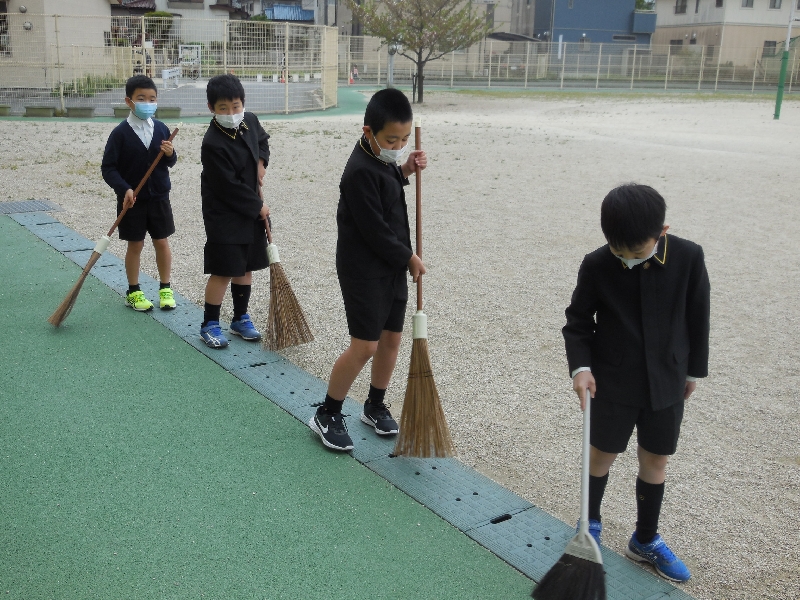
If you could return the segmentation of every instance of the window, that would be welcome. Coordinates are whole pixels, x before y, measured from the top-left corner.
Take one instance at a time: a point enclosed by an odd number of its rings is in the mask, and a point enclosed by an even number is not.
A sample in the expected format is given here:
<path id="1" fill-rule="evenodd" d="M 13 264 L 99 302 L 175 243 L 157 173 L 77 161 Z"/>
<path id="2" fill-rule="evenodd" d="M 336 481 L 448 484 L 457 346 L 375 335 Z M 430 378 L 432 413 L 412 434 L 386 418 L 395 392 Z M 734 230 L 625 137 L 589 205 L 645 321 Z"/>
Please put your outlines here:
<path id="1" fill-rule="evenodd" d="M 675 9 L 674 8 L 675 14 L 685 14 L 687 11 L 687 4 L 688 0 L 676 0 Z"/>
<path id="2" fill-rule="evenodd" d="M 776 56 L 777 52 L 777 48 L 778 42 L 774 41 L 765 41 L 763 46 L 762 57 L 771 57 Z"/>
<path id="3" fill-rule="evenodd" d="M 612 35 L 613 42 L 614 41 L 636 42 L 636 38 L 637 39 L 635 35 L 630 35 L 614 34 L 616 35 Z"/>
<path id="4" fill-rule="evenodd" d="M 589 52 L 590 48 L 590 44 L 591 42 L 590 38 L 583 37 L 579 39 L 579 51 Z"/>
<path id="5" fill-rule="evenodd" d="M 699 13 L 699 10 L 700 0 L 696 0 L 695 10 L 695 14 Z"/>
<path id="6" fill-rule="evenodd" d="M 672 39 L 674 40 L 670 40 L 670 46 L 676 47 L 677 46 L 682 46 L 683 44 L 683 39 Z"/>
<path id="7" fill-rule="evenodd" d="M 716 7 L 719 8 L 723 7 L 723 0 L 716 0 Z"/>
<path id="8" fill-rule="evenodd" d="M 568 9 L 573 9 L 574 0 L 569 0 L 568 3 Z"/>
<path id="9" fill-rule="evenodd" d="M 697 43 L 697 39 L 694 37 L 690 39 L 689 44 L 692 45 L 696 45 Z"/>
<path id="10" fill-rule="evenodd" d="M 742 0 L 742 2 L 741 6 L 744 8 L 753 8 L 753 0 Z"/>
<path id="11" fill-rule="evenodd" d="M 487 27 L 491 29 L 494 28 L 494 22 L 495 4 L 486 4 L 486 23 Z"/>
<path id="12" fill-rule="evenodd" d="M 11 54 L 10 38 L 8 31 L 7 2 L 3 1 L 0 1 L 0 55 L 7 55 Z"/>
<path id="13" fill-rule="evenodd" d="M 770 0 L 769 4 L 769 8 L 772 9 L 779 9 L 781 8 L 782 0 Z"/>

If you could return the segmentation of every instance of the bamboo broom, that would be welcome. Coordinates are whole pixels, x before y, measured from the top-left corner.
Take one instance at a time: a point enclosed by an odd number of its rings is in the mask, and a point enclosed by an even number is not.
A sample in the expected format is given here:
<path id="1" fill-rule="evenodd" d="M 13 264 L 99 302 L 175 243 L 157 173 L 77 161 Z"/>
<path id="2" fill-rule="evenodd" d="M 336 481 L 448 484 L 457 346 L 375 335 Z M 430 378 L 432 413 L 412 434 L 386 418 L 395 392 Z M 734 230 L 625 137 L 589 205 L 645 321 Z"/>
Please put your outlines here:
<path id="1" fill-rule="evenodd" d="M 56 327 L 60 326 L 70 313 L 76 301 L 85 280 L 90 271 L 97 262 L 110 243 L 111 237 L 129 208 L 125 205 L 106 235 L 99 239 L 77 282 L 47 321 Z M 160 161 L 164 153 L 160 151 L 135 190 L 133 196 L 136 197 Z M 168 141 L 172 142 L 179 130 L 180 125 L 172 131 Z"/>
<path id="2" fill-rule="evenodd" d="M 417 310 L 412 321 L 413 339 L 408 380 L 397 441 L 393 454 L 425 458 L 430 457 L 449 457 L 454 455 L 455 451 L 433 376 L 427 341 L 427 317 L 423 311 L 422 278 L 420 274 L 417 278 Z M 416 166 L 416 254 L 422 258 L 422 215 L 421 168 Z M 414 122 L 415 130 L 415 150 L 421 150 L 421 123 L 418 117 Z"/>
<path id="3" fill-rule="evenodd" d="M 303 344 L 313 341 L 314 337 L 308 325 L 303 312 L 291 287 L 281 264 L 277 247 L 273 242 L 268 218 L 265 225 L 269 244 L 267 250 L 270 265 L 270 297 L 268 323 L 266 335 L 262 340 L 262 344 L 265 349 L 276 351 L 292 346 Z"/>

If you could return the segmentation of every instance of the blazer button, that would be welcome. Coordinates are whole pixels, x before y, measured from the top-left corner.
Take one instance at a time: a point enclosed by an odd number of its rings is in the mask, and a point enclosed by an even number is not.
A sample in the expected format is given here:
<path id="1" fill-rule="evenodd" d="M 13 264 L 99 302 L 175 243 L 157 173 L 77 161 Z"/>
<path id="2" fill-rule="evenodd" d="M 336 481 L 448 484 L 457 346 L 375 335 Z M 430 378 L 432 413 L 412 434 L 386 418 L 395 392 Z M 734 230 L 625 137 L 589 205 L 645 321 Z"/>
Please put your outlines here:
<path id="1" fill-rule="evenodd" d="M 645 262 L 643 265 L 643 269 L 648 269 L 650 268 L 650 264 L 649 262 Z"/>

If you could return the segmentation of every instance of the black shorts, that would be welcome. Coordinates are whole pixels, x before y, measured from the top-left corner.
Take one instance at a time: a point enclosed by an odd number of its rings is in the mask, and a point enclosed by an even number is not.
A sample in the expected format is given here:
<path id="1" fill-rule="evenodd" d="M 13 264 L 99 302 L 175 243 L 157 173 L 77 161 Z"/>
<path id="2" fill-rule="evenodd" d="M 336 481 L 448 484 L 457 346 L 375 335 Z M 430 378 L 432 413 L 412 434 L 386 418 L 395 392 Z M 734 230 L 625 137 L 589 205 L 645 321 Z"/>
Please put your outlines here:
<path id="1" fill-rule="evenodd" d="M 383 330 L 402 333 L 408 296 L 408 285 L 405 270 L 394 275 L 375 279 L 355 279 L 339 276 L 340 287 L 342 292 L 349 332 L 352 337 L 367 341 L 378 341 Z"/>
<path id="2" fill-rule="evenodd" d="M 146 233 L 150 234 L 151 239 L 163 239 L 175 233 L 175 226 L 170 202 L 168 197 L 158 199 L 146 198 L 137 200 L 135 204 L 128 210 L 118 226 L 120 240 L 131 241 L 144 241 Z M 118 198 L 117 205 L 117 216 L 122 212 L 123 200 Z"/>
<path id="3" fill-rule="evenodd" d="M 635 426 L 637 430 L 638 445 L 648 452 L 658 455 L 675 455 L 685 405 L 683 401 L 661 410 L 654 411 L 648 407 L 634 407 L 606 401 L 598 401 L 591 404 L 590 444 L 602 452 L 617 454 L 625 451 Z"/>
<path id="4" fill-rule="evenodd" d="M 254 241 L 250 244 L 223 244 L 207 242 L 204 248 L 204 273 L 227 277 L 241 277 L 248 272 L 261 270 L 269 267 L 269 261 L 267 253 L 267 240 L 264 225 L 254 224 Z"/>

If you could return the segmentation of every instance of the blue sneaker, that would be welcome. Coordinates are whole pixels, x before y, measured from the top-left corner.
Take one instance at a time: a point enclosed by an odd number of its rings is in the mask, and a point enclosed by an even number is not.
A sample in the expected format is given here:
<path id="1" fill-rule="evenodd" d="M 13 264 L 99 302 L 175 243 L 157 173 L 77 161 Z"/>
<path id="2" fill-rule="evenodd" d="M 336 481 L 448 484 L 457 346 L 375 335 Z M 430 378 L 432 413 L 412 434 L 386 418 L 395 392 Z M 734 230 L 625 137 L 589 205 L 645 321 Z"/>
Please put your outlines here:
<path id="1" fill-rule="evenodd" d="M 228 341 L 222 333 L 219 322 L 217 321 L 209 321 L 205 327 L 201 327 L 200 336 L 201 338 L 209 348 L 221 349 L 228 346 Z"/>
<path id="2" fill-rule="evenodd" d="M 253 324 L 248 314 L 243 314 L 238 321 L 231 322 L 230 327 L 230 333 L 241 336 L 244 340 L 251 341 L 255 341 L 260 340 L 262 336 Z"/>
<path id="3" fill-rule="evenodd" d="M 689 580 L 691 576 L 690 571 L 682 561 L 675 556 L 658 533 L 649 544 L 639 544 L 635 531 L 625 551 L 626 556 L 637 562 L 648 562 L 653 565 L 657 573 L 666 579 L 677 582 L 683 582 Z"/>
<path id="4" fill-rule="evenodd" d="M 589 525 L 588 530 L 590 534 L 595 540 L 599 546 L 601 544 L 602 522 L 594 519 L 589 519 Z M 580 520 L 577 521 L 576 528 L 576 532 L 578 532 L 580 528 Z"/>

